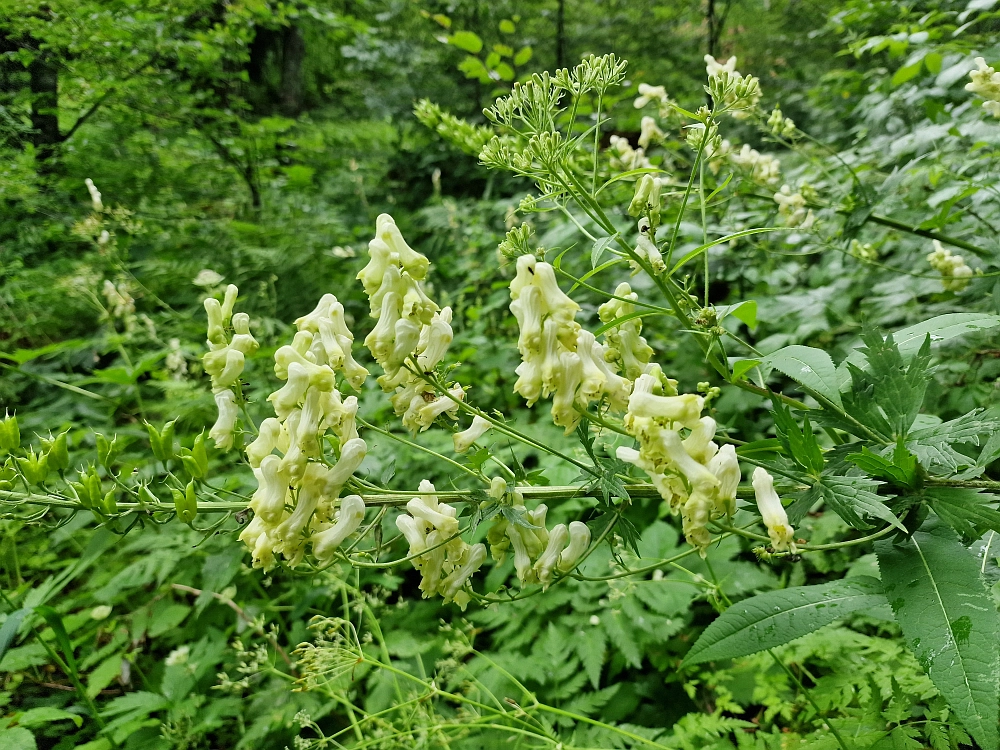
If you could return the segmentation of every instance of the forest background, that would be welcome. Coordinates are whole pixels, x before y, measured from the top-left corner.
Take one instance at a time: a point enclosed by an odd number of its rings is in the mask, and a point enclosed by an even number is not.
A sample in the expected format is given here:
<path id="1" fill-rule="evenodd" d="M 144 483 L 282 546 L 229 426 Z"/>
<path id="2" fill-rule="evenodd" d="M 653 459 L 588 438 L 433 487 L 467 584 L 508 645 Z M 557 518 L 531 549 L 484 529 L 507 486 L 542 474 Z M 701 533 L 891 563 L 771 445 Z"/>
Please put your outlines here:
<path id="1" fill-rule="evenodd" d="M 25 444 L 68 430 L 74 465 L 99 453 L 92 430 L 118 437 L 118 460 L 137 471 L 148 454 L 145 423 L 173 421 L 185 447 L 216 417 L 203 368 L 203 298 L 235 282 L 262 348 L 245 375 L 258 404 L 270 390 L 268 357 L 323 294 L 333 291 L 357 321 L 367 304 L 354 283 L 379 214 L 391 213 L 410 244 L 432 260 L 432 289 L 455 310 L 453 352 L 481 407 L 533 421 L 513 391 L 516 327 L 507 311 L 511 267 L 497 251 L 531 182 L 488 169 L 413 116 L 420 99 L 481 125 L 483 108 L 531 74 L 612 52 L 630 63 L 606 132 L 637 142 L 642 114 L 632 104 L 640 84 L 660 85 L 688 110 L 703 105 L 706 53 L 759 77 L 766 98 L 815 140 L 796 150 L 737 121 L 727 136 L 778 156 L 791 175 L 849 164 L 854 175 L 823 233 L 762 234 L 713 250 L 713 300 L 757 302 L 746 336 L 765 354 L 795 343 L 823 348 L 840 361 L 858 344 L 862 320 L 892 330 L 955 311 L 1000 313 L 996 189 L 988 187 L 997 160 L 997 128 L 963 89 L 976 56 L 998 60 L 1000 20 L 990 0 L 907 2 L 796 0 L 321 1 L 213 0 L 0 0 L 0 404 L 17 414 Z M 517 709 L 521 689 L 567 713 L 553 724 L 570 747 L 843 748 L 831 726 L 858 748 L 943 750 L 972 742 L 883 612 L 854 615 L 771 653 L 684 667 L 682 657 L 723 605 L 759 592 L 878 572 L 869 547 L 760 564 L 748 544 L 731 537 L 707 556 L 643 581 L 576 582 L 529 601 L 466 610 L 419 596 L 413 571 L 252 569 L 238 535 L 238 518 L 206 535 L 178 522 L 127 532 L 87 513 L 33 519 L 11 511 L 0 523 L 0 623 L 0 748 L 89 748 L 482 747 L 534 746 L 520 736 L 463 723 L 462 716 L 417 702 L 405 725 L 373 722 L 358 734 L 354 710 L 377 714 L 402 699 L 398 680 L 387 671 L 361 669 L 345 684 L 303 683 L 295 647 L 321 636 L 307 627 L 314 614 L 363 621 L 373 611 L 382 654 L 403 671 L 455 685 L 481 679 Z M 923 407 L 945 421 L 997 403 L 998 341 L 985 332 L 939 346 Z M 650 317 L 643 332 L 686 389 L 714 377 L 695 347 L 684 345 L 674 324 Z M 716 419 L 753 441 L 775 435 L 765 397 L 731 387 L 714 403 Z M 427 455 L 385 440 L 386 450 L 365 464 L 366 473 L 402 490 L 442 471 Z M 964 239 L 981 273 L 967 289 L 949 289 L 924 259 L 938 234 Z M 647 502 L 635 555 L 666 559 L 684 543 L 668 517 Z M 576 224 L 555 213 L 531 217 L 538 245 L 554 252 L 578 246 L 587 266 L 592 252 Z M 373 385 L 359 399 L 365 420 L 405 435 Z M 212 476 L 232 489 L 252 490 L 235 458 L 212 451 Z M 837 516 L 819 513 L 801 520 L 812 543 L 833 539 L 847 528 Z M 519 461 L 532 480 L 565 484 L 574 477 L 531 452 Z M 745 223 L 776 216 L 777 206 L 750 202 L 738 208 Z M 19 628 L 14 612 L 47 606 L 58 616 Z M 97 185 L 107 209 L 97 221 L 85 178 Z M 977 460 L 987 478 L 1000 449 L 991 443 Z M 549 424 L 536 431 L 554 445 L 574 444 Z M 486 588 L 505 582 L 510 565 L 491 569 Z M 621 562 L 622 549 L 601 558 L 606 570 Z M 451 437 L 428 434 L 428 443 L 442 450 Z"/>

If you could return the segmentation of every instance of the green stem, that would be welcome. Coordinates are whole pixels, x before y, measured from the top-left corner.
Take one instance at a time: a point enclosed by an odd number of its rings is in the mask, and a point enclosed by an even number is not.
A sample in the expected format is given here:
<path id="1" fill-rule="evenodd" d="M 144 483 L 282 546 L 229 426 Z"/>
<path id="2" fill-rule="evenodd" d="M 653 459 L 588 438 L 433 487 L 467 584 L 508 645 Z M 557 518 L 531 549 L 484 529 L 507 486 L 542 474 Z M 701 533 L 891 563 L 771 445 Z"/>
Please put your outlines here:
<path id="1" fill-rule="evenodd" d="M 823 712 L 813 698 L 810 692 L 799 679 L 781 659 L 774 653 L 773 649 L 767 649 L 775 663 L 779 665 L 793 681 L 816 711 L 818 716 L 823 716 Z M 827 725 L 839 744 L 842 750 L 849 750 L 849 749 L 843 738 L 834 726 L 830 723 L 826 722 Z"/>

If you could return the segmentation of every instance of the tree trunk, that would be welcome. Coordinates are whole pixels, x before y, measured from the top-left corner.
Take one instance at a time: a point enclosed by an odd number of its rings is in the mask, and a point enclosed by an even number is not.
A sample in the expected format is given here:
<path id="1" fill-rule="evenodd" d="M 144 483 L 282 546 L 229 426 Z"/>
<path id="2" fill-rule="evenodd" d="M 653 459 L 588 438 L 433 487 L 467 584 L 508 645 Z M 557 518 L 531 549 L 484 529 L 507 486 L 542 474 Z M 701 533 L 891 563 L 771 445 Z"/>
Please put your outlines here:
<path id="1" fill-rule="evenodd" d="M 306 51 L 304 38 L 300 28 L 295 25 L 290 25 L 284 30 L 281 81 L 280 103 L 283 113 L 287 116 L 293 117 L 298 115 L 302 108 L 302 93 L 303 85 L 302 66 Z"/>
<path id="2" fill-rule="evenodd" d="M 39 52 L 28 68 L 30 78 L 31 108 L 30 118 L 33 130 L 31 140 L 38 150 L 39 159 L 45 160 L 51 156 L 56 145 L 62 141 L 58 124 L 58 69 Z"/>

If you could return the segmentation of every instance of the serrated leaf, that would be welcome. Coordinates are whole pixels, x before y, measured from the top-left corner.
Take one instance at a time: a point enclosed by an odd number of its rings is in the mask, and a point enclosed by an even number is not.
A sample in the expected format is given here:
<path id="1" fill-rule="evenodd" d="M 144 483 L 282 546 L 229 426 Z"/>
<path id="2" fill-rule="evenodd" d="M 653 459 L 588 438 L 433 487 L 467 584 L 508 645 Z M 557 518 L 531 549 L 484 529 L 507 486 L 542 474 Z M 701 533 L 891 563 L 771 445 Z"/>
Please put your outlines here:
<path id="1" fill-rule="evenodd" d="M 837 386 L 836 369 L 828 353 L 822 350 L 800 345 L 792 345 L 779 350 L 763 358 L 762 364 L 777 370 L 827 399 L 839 408 L 842 408 L 841 395 Z"/>
<path id="2" fill-rule="evenodd" d="M 813 487 L 814 491 L 842 518 L 853 527 L 859 529 L 867 529 L 873 526 L 864 519 L 874 517 L 882 520 L 905 532 L 902 524 L 884 503 L 885 498 L 878 496 L 874 490 L 881 484 L 867 477 L 855 477 L 824 475 Z"/>
<path id="3" fill-rule="evenodd" d="M 893 334 L 895 342 L 904 358 L 909 358 L 918 352 L 926 336 L 930 335 L 931 343 L 939 343 L 972 332 L 990 329 L 1000 325 L 1000 316 L 982 313 L 952 313 L 933 318 L 901 330 Z"/>
<path id="4" fill-rule="evenodd" d="M 984 585 L 977 561 L 949 527 L 935 519 L 925 525 L 902 544 L 879 540 L 875 546 L 885 591 L 908 646 L 962 724 L 983 749 L 994 750 L 1000 745 L 998 706 L 1000 702 L 1000 624 L 995 606 Z"/>
<path id="5" fill-rule="evenodd" d="M 796 587 L 767 592 L 734 604 L 724 612 L 705 630 L 684 659 L 684 664 L 689 665 L 708 661 L 736 658 L 779 646 L 812 632 L 853 612 L 870 610 L 886 604 L 881 584 L 877 579 L 865 575 L 814 586 Z"/>
<path id="6" fill-rule="evenodd" d="M 1000 426 L 995 418 L 982 416 L 984 410 L 976 409 L 956 419 L 926 428 L 912 431 L 908 437 L 907 447 L 914 452 L 925 467 L 939 472 L 955 472 L 961 467 L 975 464 L 976 460 L 957 451 L 951 445 L 968 444 L 980 446 L 980 436 L 996 434 Z"/>
<path id="7" fill-rule="evenodd" d="M 997 498 L 991 495 L 984 495 L 979 489 L 934 487 L 926 489 L 925 493 L 933 510 L 969 544 L 981 537 L 987 530 L 1000 531 L 1000 511 L 996 511 Z"/>
<path id="8" fill-rule="evenodd" d="M 36 726 L 53 721 L 70 720 L 78 727 L 82 726 L 82 717 L 76 714 L 54 707 L 39 707 L 28 710 L 17 716 L 17 721 L 18 725 L 26 727 Z"/>

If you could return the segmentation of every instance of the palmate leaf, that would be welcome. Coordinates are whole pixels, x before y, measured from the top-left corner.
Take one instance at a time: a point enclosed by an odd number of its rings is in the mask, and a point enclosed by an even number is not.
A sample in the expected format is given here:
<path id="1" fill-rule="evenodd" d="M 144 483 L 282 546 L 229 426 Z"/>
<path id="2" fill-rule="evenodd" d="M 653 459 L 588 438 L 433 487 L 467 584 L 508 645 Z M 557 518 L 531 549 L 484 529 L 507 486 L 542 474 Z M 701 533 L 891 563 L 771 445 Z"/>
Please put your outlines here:
<path id="1" fill-rule="evenodd" d="M 822 498 L 830 508 L 852 527 L 863 530 L 872 528 L 872 524 L 865 519 L 878 518 L 900 529 L 905 530 L 893 512 L 885 505 L 884 500 L 889 498 L 876 495 L 876 489 L 881 483 L 867 477 L 823 475 L 812 487 L 812 501 Z"/>
<path id="2" fill-rule="evenodd" d="M 979 489 L 935 487 L 927 489 L 925 493 L 931 507 L 941 519 L 956 531 L 966 543 L 970 544 L 989 530 L 1000 531 L 1000 512 L 995 507 L 998 501 L 995 496 L 983 494 Z"/>
<path id="3" fill-rule="evenodd" d="M 984 750 L 996 750 L 1000 745 L 998 730 L 1000 691 L 1000 624 L 995 606 L 984 585 L 977 561 L 949 527 L 934 518 L 902 545 L 882 540 L 875 544 L 886 597 L 890 603 L 908 646 L 963 725 Z"/>
<path id="4" fill-rule="evenodd" d="M 781 645 L 812 632 L 853 612 L 870 610 L 887 605 L 878 579 L 865 576 L 859 576 L 823 584 L 790 588 L 767 592 L 739 602 L 728 609 L 705 630 L 684 659 L 685 665 L 744 656 Z"/>

